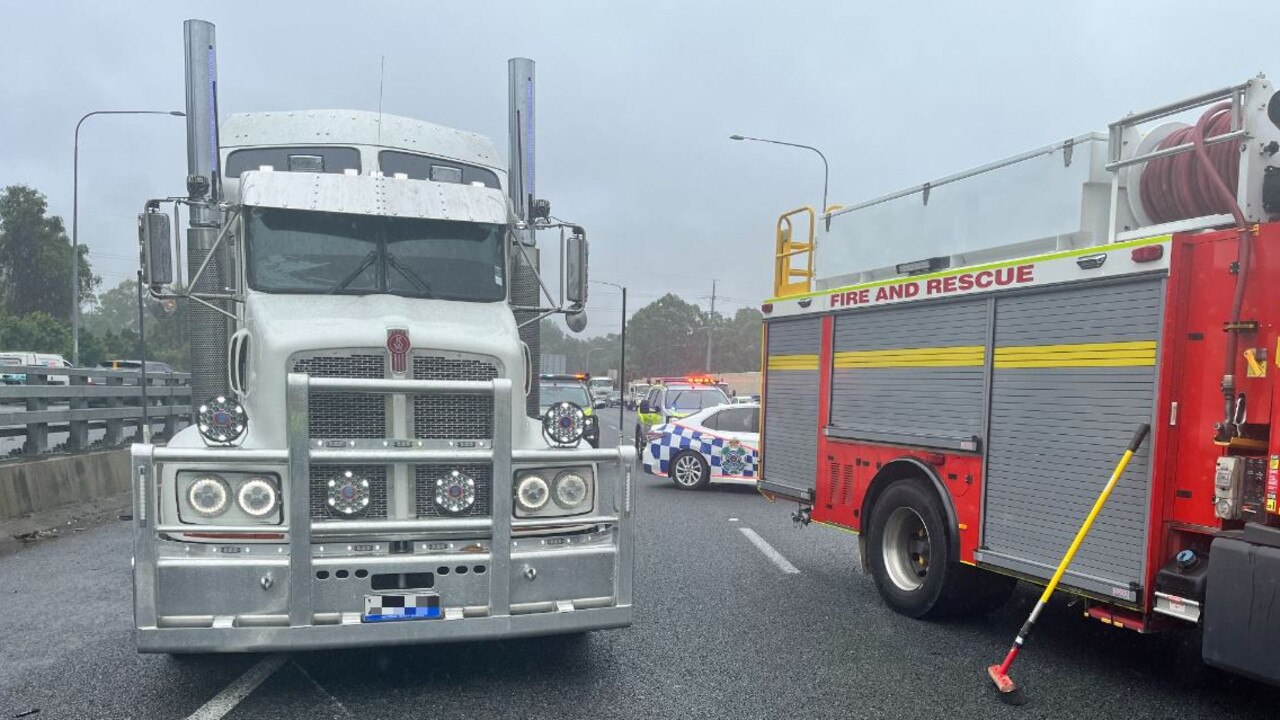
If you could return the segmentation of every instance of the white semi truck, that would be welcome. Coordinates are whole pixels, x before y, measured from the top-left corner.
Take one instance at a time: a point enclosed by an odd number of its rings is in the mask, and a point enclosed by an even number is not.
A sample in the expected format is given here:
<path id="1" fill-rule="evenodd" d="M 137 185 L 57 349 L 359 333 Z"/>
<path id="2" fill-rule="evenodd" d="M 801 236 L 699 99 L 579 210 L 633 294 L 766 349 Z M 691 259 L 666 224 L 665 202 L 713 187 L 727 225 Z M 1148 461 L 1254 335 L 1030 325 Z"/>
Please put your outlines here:
<path id="1" fill-rule="evenodd" d="M 538 322 L 562 312 L 572 328 L 585 324 L 587 242 L 582 228 L 549 222 L 549 205 L 534 195 L 532 60 L 509 62 L 511 111 L 509 169 L 490 140 L 472 133 L 368 111 L 251 112 L 218 120 L 214 27 L 194 19 L 185 23 L 188 139 L 188 196 L 150 201 L 139 220 L 144 272 L 151 297 L 187 302 L 196 421 L 163 447 L 142 443 L 133 447 L 135 616 L 139 651 L 177 653 L 329 648 L 582 632 L 631 624 L 633 536 L 630 448 L 592 450 L 581 443 L 583 409 L 562 403 L 538 415 Z M 187 282 L 176 290 L 168 216 L 161 209 L 169 201 L 188 208 Z M 539 277 L 538 228 L 559 236 L 559 296 Z"/>

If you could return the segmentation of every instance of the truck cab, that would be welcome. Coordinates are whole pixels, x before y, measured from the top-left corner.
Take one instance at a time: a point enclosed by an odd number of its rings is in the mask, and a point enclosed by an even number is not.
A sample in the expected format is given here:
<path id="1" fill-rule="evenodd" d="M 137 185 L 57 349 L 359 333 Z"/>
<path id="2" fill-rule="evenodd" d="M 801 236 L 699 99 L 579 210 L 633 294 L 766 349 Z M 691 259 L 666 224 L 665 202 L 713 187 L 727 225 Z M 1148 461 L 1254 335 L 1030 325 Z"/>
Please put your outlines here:
<path id="1" fill-rule="evenodd" d="M 537 413 L 537 320 L 553 312 L 581 313 L 585 297 L 585 237 L 580 227 L 562 227 L 560 254 L 577 264 L 566 276 L 581 292 L 569 303 L 538 297 L 536 229 L 550 224 L 532 215 L 490 140 L 476 134 L 380 113 L 330 110 L 239 114 L 218 122 L 204 90 L 216 86 L 202 51 L 212 51 L 212 25 L 188 21 L 189 190 L 188 283 L 180 291 L 170 286 L 167 220 L 152 200 L 139 220 L 151 296 L 189 302 L 195 422 L 163 447 L 135 445 L 135 614 L 140 651 L 179 653 L 382 645 L 573 632 L 629 625 L 631 618 L 630 448 L 597 450 L 580 443 L 582 422 L 552 422 Z M 531 116 L 512 123 L 514 164 L 532 191 L 532 155 L 519 143 L 532 132 Z M 532 61 L 512 61 L 512 106 L 532 107 Z"/>

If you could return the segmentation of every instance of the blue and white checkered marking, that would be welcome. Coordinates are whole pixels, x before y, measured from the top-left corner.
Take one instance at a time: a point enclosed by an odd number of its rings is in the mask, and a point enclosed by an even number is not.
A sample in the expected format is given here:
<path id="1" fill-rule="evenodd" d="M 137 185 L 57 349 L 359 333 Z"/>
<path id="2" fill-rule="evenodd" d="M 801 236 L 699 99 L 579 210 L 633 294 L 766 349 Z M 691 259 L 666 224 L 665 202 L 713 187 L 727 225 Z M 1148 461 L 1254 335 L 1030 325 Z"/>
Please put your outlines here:
<path id="1" fill-rule="evenodd" d="M 759 463 L 758 450 L 738 441 L 722 437 L 708 431 L 693 428 L 676 423 L 669 423 L 654 428 L 650 431 L 663 433 L 660 438 L 650 441 L 643 454 L 642 461 L 645 471 L 651 474 L 667 476 L 670 460 L 681 451 L 691 449 L 701 453 L 711 469 L 711 477 L 757 478 Z"/>

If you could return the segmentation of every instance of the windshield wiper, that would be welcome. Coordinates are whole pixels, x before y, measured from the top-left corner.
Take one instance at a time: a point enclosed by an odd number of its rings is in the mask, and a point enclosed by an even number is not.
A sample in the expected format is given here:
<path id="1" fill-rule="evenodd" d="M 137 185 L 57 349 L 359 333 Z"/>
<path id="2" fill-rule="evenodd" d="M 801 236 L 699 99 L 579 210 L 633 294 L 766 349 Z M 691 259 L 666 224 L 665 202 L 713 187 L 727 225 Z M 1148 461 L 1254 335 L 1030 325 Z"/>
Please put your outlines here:
<path id="1" fill-rule="evenodd" d="M 386 261 L 388 265 L 396 270 L 419 290 L 426 298 L 434 298 L 435 296 L 429 284 L 409 268 L 401 264 L 395 256 L 388 252 L 386 256 Z"/>
<path id="2" fill-rule="evenodd" d="M 352 272 L 326 293 L 329 294 L 334 294 L 344 289 L 349 285 L 366 270 L 377 260 L 378 254 L 378 250 L 371 250 L 364 258 L 359 266 Z"/>

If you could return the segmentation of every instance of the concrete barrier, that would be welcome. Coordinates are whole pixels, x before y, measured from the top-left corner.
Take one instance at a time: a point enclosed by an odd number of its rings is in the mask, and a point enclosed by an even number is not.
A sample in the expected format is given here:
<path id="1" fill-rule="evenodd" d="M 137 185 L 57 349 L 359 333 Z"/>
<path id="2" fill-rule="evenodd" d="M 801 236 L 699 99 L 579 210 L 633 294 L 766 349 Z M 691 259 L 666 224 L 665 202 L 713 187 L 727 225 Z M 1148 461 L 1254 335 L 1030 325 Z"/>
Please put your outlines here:
<path id="1" fill-rule="evenodd" d="M 30 513 L 41 512 L 64 505 L 102 498 L 128 491 L 131 487 L 129 449 L 124 449 L 46 458 L 35 460 L 0 464 L 0 521 L 22 517 Z"/>

